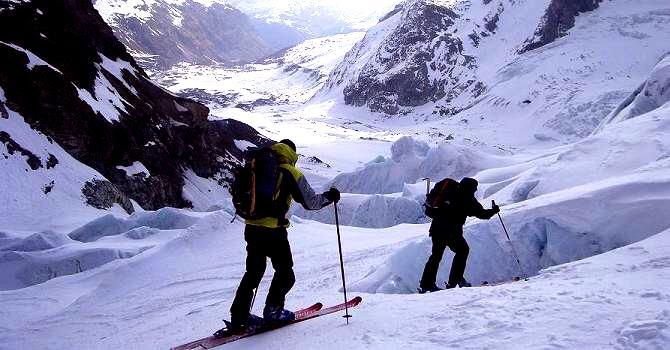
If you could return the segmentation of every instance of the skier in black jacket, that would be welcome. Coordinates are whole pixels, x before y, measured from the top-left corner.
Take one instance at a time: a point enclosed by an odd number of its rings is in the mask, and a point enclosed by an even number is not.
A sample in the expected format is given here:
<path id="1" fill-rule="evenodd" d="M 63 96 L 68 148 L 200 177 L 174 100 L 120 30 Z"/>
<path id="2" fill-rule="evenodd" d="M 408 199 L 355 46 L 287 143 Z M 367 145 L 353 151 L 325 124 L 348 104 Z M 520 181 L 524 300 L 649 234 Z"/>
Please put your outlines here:
<path id="1" fill-rule="evenodd" d="M 432 253 L 425 266 L 420 285 L 420 292 L 425 293 L 440 290 L 435 283 L 438 270 L 444 251 L 447 246 L 455 253 L 451 268 L 447 289 L 457 287 L 468 287 L 472 286 L 463 277 L 469 252 L 469 247 L 463 235 L 463 226 L 468 216 L 476 217 L 481 219 L 488 220 L 499 212 L 499 208 L 496 204 L 490 209 L 484 209 L 474 196 L 477 190 L 478 182 L 471 178 L 464 178 L 460 182 L 453 198 L 445 198 L 445 202 L 439 204 L 439 211 L 432 223 L 429 231 L 432 239 Z"/>

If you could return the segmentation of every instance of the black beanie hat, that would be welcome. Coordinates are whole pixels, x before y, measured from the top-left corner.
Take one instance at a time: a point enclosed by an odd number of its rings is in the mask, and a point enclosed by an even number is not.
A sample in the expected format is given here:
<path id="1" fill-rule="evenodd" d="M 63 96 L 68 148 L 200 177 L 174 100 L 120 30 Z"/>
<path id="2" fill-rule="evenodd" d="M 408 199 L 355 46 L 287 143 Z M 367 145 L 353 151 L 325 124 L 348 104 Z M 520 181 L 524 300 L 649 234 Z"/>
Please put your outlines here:
<path id="1" fill-rule="evenodd" d="M 289 139 L 284 139 L 278 142 L 284 144 L 285 144 L 289 146 L 293 151 L 296 151 L 296 144 L 295 146 L 294 142 Z"/>
<path id="2" fill-rule="evenodd" d="M 473 193 L 477 191 L 478 181 L 472 178 L 466 177 L 467 178 L 463 178 L 460 182 L 460 186 L 465 190 Z"/>

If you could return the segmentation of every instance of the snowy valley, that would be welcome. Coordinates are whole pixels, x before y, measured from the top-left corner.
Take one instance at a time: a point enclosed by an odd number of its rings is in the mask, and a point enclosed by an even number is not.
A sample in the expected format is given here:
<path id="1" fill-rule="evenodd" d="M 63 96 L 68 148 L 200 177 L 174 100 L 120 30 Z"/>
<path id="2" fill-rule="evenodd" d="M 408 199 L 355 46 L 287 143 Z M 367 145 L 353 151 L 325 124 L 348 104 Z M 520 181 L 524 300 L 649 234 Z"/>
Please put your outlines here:
<path id="1" fill-rule="evenodd" d="M 670 4 L 663 0 L 427 0 L 381 1 L 347 13 L 335 11 L 335 2 L 160 0 L 96 0 L 95 7 L 68 0 L 59 5 L 47 0 L 0 0 L 0 194 L 0 349 L 165 349 L 206 336 L 222 326 L 245 268 L 244 224 L 236 216 L 227 188 L 245 150 L 288 137 L 298 144 L 298 166 L 318 192 L 334 186 L 343 191 L 339 209 L 348 294 L 364 297 L 347 326 L 338 315 L 325 316 L 226 345 L 230 349 L 436 349 L 665 349 L 670 347 L 670 50 Z M 431 249 L 430 220 L 424 213 L 426 181 L 469 176 L 480 182 L 477 198 L 487 209 L 493 200 L 502 206 L 501 219 L 469 219 L 463 227 L 470 251 L 465 277 L 476 286 L 419 295 L 415 293 Z M 343 301 L 333 206 L 311 212 L 293 204 L 289 233 L 297 283 L 287 297 L 287 308 L 295 310 L 321 300 L 327 306 Z M 175 57 L 162 49 L 199 41 L 177 35 L 187 32 L 202 34 L 201 28 L 185 27 L 190 20 L 208 27 L 220 19 L 213 9 L 234 17 L 236 35 L 205 38 L 222 45 L 208 54 L 213 44 L 181 46 Z M 257 21 L 282 25 L 288 49 L 269 45 Z M 268 266 L 252 311 L 261 314 L 273 271 Z M 438 272 L 438 284 L 447 281 L 453 255 L 447 249 Z M 235 53 L 226 42 L 249 51 Z M 162 41 L 159 52 L 146 44 Z M 155 28 L 155 40 L 142 34 Z M 75 33 L 88 24 L 88 35 Z M 62 53 L 66 45 L 78 55 Z"/>

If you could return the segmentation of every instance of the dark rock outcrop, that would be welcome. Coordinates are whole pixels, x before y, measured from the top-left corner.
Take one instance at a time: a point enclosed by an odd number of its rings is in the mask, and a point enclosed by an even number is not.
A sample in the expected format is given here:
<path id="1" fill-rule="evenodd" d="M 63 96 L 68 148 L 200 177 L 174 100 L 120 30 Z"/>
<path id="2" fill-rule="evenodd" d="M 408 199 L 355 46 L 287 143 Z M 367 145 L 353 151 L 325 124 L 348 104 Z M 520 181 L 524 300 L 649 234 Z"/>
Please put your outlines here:
<path id="1" fill-rule="evenodd" d="M 200 177 L 219 179 L 224 185 L 233 167 L 240 162 L 242 153 L 234 144 L 235 139 L 261 144 L 267 141 L 251 128 L 236 121 L 208 121 L 208 108 L 198 103 L 172 94 L 151 82 L 93 7 L 90 1 L 70 0 L 57 1 L 41 0 L 22 2 L 0 0 L 0 87 L 4 92 L 8 108 L 19 113 L 32 128 L 44 134 L 81 162 L 95 169 L 107 178 L 112 186 L 95 183 L 83 189 L 90 203 L 98 207 L 108 207 L 112 201 L 131 211 L 126 198 L 134 199 L 146 209 L 157 209 L 165 206 L 186 207 L 191 204 L 182 197 L 184 170 L 191 169 Z M 116 167 L 132 165 L 135 161 L 142 163 L 150 173 L 146 176 L 134 176 Z M 48 159 L 47 166 L 56 166 L 58 160 Z M 2 141 L 11 140 L 9 133 Z"/>
<path id="2" fill-rule="evenodd" d="M 124 194 L 113 184 L 108 181 L 100 180 L 94 180 L 87 182 L 82 190 L 82 193 L 86 199 L 88 204 L 93 207 L 99 209 L 107 209 L 112 207 L 115 203 L 120 205 L 125 210 L 130 213 L 133 212 L 133 208 L 132 204 L 125 194 Z"/>
<path id="3" fill-rule="evenodd" d="M 265 57 L 275 51 L 260 36 L 251 20 L 242 12 L 230 6 L 216 3 L 208 6 L 189 0 L 180 5 L 159 0 L 142 9 L 152 15 L 148 18 L 139 18 L 134 16 L 112 15 L 107 20 L 122 43 L 126 45 L 144 67 L 163 69 L 179 62 L 186 62 L 199 64 L 248 62 Z M 95 7 L 115 5 L 116 0 L 98 1 Z M 106 13 L 105 9 L 100 9 L 102 13 Z"/>
<path id="4" fill-rule="evenodd" d="M 575 23 L 575 18 L 581 13 L 592 11 L 598 8 L 600 3 L 604 0 L 552 0 L 540 24 L 536 30 L 534 37 L 527 40 L 518 52 L 522 53 L 539 48 L 548 44 L 563 36 L 567 35 L 569 29 L 573 27 Z"/>

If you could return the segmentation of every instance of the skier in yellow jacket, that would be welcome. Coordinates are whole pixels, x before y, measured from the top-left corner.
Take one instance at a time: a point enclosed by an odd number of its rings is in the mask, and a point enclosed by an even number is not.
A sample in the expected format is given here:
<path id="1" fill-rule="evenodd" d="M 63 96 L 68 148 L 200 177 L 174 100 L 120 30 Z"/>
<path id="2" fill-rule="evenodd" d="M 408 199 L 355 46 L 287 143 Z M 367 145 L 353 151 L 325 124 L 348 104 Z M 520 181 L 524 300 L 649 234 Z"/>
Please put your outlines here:
<path id="1" fill-rule="evenodd" d="M 284 309 L 285 296 L 295 283 L 292 255 L 287 235 L 289 222 L 286 216 L 293 200 L 299 203 L 307 210 L 318 210 L 340 200 L 340 192 L 335 187 L 321 194 L 316 194 L 300 170 L 294 166 L 298 159 L 295 144 L 290 140 L 282 140 L 271 147 L 279 162 L 280 180 L 275 203 L 279 203 L 275 215 L 254 220 L 247 220 L 244 235 L 247 246 L 246 271 L 237 290 L 231 309 L 231 329 L 243 329 L 256 326 L 262 323 L 283 322 L 292 321 L 295 317 L 292 311 Z M 266 257 L 269 257 L 275 271 L 266 300 L 263 318 L 250 314 L 253 292 L 259 285 L 266 268 Z"/>

